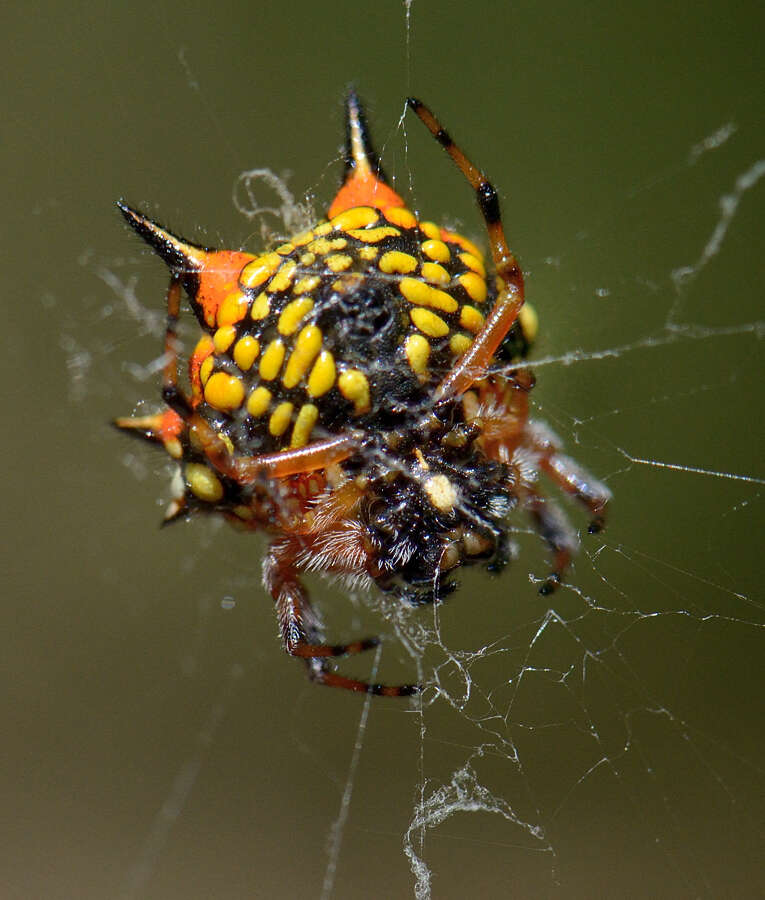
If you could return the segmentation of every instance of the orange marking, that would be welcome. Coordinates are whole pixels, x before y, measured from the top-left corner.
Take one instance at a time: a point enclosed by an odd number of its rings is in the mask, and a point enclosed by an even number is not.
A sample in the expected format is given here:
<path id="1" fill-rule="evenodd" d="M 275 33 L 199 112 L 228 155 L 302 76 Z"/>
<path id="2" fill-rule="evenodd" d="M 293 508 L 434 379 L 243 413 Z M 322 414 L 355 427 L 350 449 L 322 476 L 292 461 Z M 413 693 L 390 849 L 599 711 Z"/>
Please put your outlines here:
<path id="1" fill-rule="evenodd" d="M 193 307 L 209 327 L 215 327 L 218 310 L 228 294 L 238 289 L 238 277 L 242 269 L 255 258 L 252 254 L 235 251 L 213 251 L 204 253 L 202 263 L 198 271 L 199 288 L 192 302 Z"/>
<path id="2" fill-rule="evenodd" d="M 390 207 L 404 207 L 405 203 L 401 197 L 371 170 L 360 167 L 350 172 L 345 182 L 336 195 L 328 212 L 328 218 L 333 218 L 345 210 L 359 206 L 369 206 L 383 211 Z"/>

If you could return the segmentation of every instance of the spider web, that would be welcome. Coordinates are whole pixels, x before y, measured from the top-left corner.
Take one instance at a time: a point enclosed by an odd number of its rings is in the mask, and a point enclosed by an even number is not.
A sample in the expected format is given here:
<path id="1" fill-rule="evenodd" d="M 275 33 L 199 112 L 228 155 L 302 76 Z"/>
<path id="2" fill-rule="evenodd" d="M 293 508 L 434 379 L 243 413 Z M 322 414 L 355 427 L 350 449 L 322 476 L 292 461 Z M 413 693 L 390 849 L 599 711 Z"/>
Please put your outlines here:
<path id="1" fill-rule="evenodd" d="M 335 585 L 310 585 L 331 633 L 383 625 L 390 639 L 372 660 L 352 661 L 343 669 L 393 681 L 396 673 L 414 670 L 427 689 L 406 712 L 386 710 L 373 698 L 337 705 L 344 758 L 331 778 L 338 800 L 312 837 L 325 855 L 323 871 L 302 884 L 321 897 L 358 896 L 362 882 L 352 880 L 361 841 L 372 843 L 381 836 L 374 817 L 381 784 L 366 771 L 386 763 L 375 723 L 395 718 L 408 760 L 402 767 L 398 829 L 383 842 L 386 866 L 406 865 L 415 897 L 593 895 L 599 885 L 612 885 L 614 895 L 716 896 L 724 885 L 738 895 L 751 893 L 762 831 L 761 670 L 764 618 L 757 570 L 763 472 L 759 422 L 746 421 L 746 396 L 760 378 L 763 324 L 750 300 L 762 268 L 746 251 L 756 209 L 761 216 L 765 159 L 740 160 L 734 145 L 745 123 L 724 122 L 706 137 L 690 136 L 683 157 L 665 159 L 666 171 L 622 193 L 626 219 L 581 217 L 576 235 L 553 256 L 526 260 L 532 297 L 554 334 L 541 339 L 530 360 L 540 382 L 533 395 L 533 417 L 552 424 L 570 454 L 609 484 L 615 496 L 604 534 L 582 537 L 575 568 L 556 594 L 544 599 L 535 591 L 546 575 L 544 548 L 523 520 L 513 521 L 516 554 L 509 571 L 494 581 L 478 570 L 461 573 L 461 590 L 440 607 L 411 611 L 376 595 L 357 597 L 344 623 Z M 187 808 L 244 680 L 266 664 L 256 655 L 253 661 L 231 663 L 161 804 L 125 873 L 122 897 L 143 897 Z M 261 168 L 245 171 L 235 185 L 234 203 L 262 243 L 288 235 L 309 220 L 313 196 L 326 196 L 327 175 L 298 203 L 287 179 Z M 641 211 L 667 192 L 681 205 L 702 179 L 692 239 L 667 243 L 651 267 L 641 258 L 628 273 L 609 269 L 609 248 L 639 236 Z M 113 295 L 108 312 L 159 338 L 164 322 L 133 271 L 87 261 Z M 91 369 L 114 348 L 85 346 L 69 335 L 64 340 L 75 402 L 98 389 Z M 234 567 L 236 551 L 219 549 L 225 538 L 210 524 L 197 530 L 182 564 L 193 574 L 210 546 Z M 221 576 L 214 608 L 230 613 L 255 586 L 252 574 Z M 140 364 L 130 358 L 124 372 L 151 396 L 163 359 Z M 122 459 L 138 480 L 156 474 L 154 457 L 131 447 Z M 415 131 L 398 125 L 417 206 L 428 207 L 409 154 Z M 307 687 L 299 706 L 307 724 L 300 741 L 321 723 L 310 715 Z M 565 291 L 576 315 L 545 298 Z M 211 632 L 209 606 L 200 619 L 200 646 Z M 188 666 L 198 665 L 198 648 L 188 649 Z M 584 531 L 582 516 L 571 508 L 571 520 Z M 723 291 L 737 291 L 735 304 Z"/>

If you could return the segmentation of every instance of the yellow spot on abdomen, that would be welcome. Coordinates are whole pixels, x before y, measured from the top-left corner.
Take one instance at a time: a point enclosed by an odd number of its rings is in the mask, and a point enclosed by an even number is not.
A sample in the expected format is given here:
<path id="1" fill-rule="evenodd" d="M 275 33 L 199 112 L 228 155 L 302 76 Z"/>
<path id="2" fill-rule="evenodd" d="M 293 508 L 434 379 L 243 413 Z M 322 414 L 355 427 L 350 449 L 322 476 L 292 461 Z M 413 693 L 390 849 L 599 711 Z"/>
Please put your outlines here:
<path id="1" fill-rule="evenodd" d="M 446 336 L 449 332 L 449 326 L 442 318 L 429 310 L 421 307 L 410 310 L 411 320 L 418 329 L 425 334 L 431 337 L 437 338 Z"/>
<path id="2" fill-rule="evenodd" d="M 213 345 L 215 350 L 218 354 L 222 354 L 226 352 L 236 338 L 236 328 L 232 325 L 226 325 L 219 328 L 213 337 Z"/>
<path id="3" fill-rule="evenodd" d="M 434 288 L 415 278 L 403 278 L 399 285 L 401 293 L 409 302 L 422 306 L 427 306 L 448 313 L 455 312 L 458 307 L 457 301 L 444 291 Z"/>
<path id="4" fill-rule="evenodd" d="M 269 315 L 270 309 L 270 298 L 263 292 L 261 292 L 254 301 L 252 306 L 250 315 L 253 320 L 260 320 L 265 318 Z"/>
<path id="5" fill-rule="evenodd" d="M 185 467 L 185 477 L 191 491 L 198 498 L 206 502 L 217 502 L 223 497 L 223 487 L 219 479 L 212 470 L 203 464 L 195 463 L 188 463 Z"/>
<path id="6" fill-rule="evenodd" d="M 338 381 L 338 388 L 343 396 L 354 404 L 354 414 L 360 414 L 366 412 L 370 409 L 370 394 L 368 381 L 364 373 L 357 369 L 348 369 L 340 374 Z"/>
<path id="7" fill-rule="evenodd" d="M 293 290 L 294 294 L 300 294 L 309 293 L 315 290 L 319 285 L 321 281 L 320 277 L 316 275 L 312 275 L 310 276 L 306 276 L 298 280 L 295 284 Z"/>
<path id="8" fill-rule="evenodd" d="M 390 226 L 381 226 L 370 229 L 349 229 L 347 233 L 351 236 L 368 244 L 375 244 L 387 237 L 399 236 L 401 231 Z"/>
<path id="9" fill-rule="evenodd" d="M 349 232 L 352 229 L 359 229 L 377 222 L 379 215 L 378 211 L 369 207 L 353 207 L 343 212 L 331 219 L 329 223 L 333 229 Z"/>
<path id="10" fill-rule="evenodd" d="M 435 239 L 431 239 L 422 243 L 421 248 L 423 253 L 430 259 L 436 262 L 443 263 L 449 262 L 451 258 L 450 250 L 445 243 L 440 240 Z"/>
<path id="11" fill-rule="evenodd" d="M 459 253 L 458 257 L 467 267 L 485 279 L 485 267 L 481 259 L 481 258 L 467 252 Z"/>
<path id="12" fill-rule="evenodd" d="M 411 334 L 406 339 L 404 348 L 410 367 L 414 373 L 420 375 L 426 371 L 431 348 L 428 339 L 418 334 Z"/>
<path id="13" fill-rule="evenodd" d="M 487 288 L 485 280 L 475 272 L 469 272 L 461 275 L 458 280 L 473 301 L 477 303 L 483 303 L 487 295 Z"/>
<path id="14" fill-rule="evenodd" d="M 244 387 L 240 379 L 219 370 L 211 375 L 204 388 L 205 401 L 214 408 L 223 411 L 230 411 L 239 407 L 244 399 Z"/>
<path id="15" fill-rule="evenodd" d="M 304 446 L 308 442 L 311 432 L 319 417 L 319 409 L 313 404 L 304 404 L 298 412 L 291 436 L 290 447 L 294 449 Z"/>
<path id="16" fill-rule="evenodd" d="M 276 271 L 282 262 L 282 258 L 276 253 L 270 253 L 253 260 L 244 267 L 240 276 L 240 284 L 244 287 L 252 289 L 261 285 L 267 281 Z"/>
<path id="17" fill-rule="evenodd" d="M 389 207 L 384 212 L 385 218 L 394 225 L 407 229 L 411 229 L 417 226 L 417 222 L 416 218 L 410 211 L 403 207 Z"/>
<path id="18" fill-rule="evenodd" d="M 282 380 L 285 387 L 290 389 L 296 386 L 305 374 L 320 350 L 322 343 L 322 334 L 320 329 L 312 324 L 303 328 L 297 337 L 294 349 L 287 363 Z"/>
<path id="19" fill-rule="evenodd" d="M 208 356 L 201 364 L 199 372 L 200 380 L 203 386 L 206 384 L 212 373 L 214 365 L 214 360 L 212 356 Z"/>
<path id="20" fill-rule="evenodd" d="M 460 325 L 467 330 L 473 333 L 477 333 L 484 324 L 484 318 L 480 311 L 470 305 L 466 305 L 461 308 L 460 317 Z"/>
<path id="21" fill-rule="evenodd" d="M 295 262 L 285 262 L 269 283 L 267 288 L 270 293 L 280 292 L 288 290 L 292 282 L 292 279 L 297 266 Z"/>
<path id="22" fill-rule="evenodd" d="M 269 389 L 263 386 L 258 386 L 250 395 L 247 401 L 246 407 L 249 414 L 255 417 L 263 416 L 270 404 L 272 395 Z"/>
<path id="23" fill-rule="evenodd" d="M 381 271 L 386 274 L 408 274 L 414 271 L 417 267 L 417 260 L 409 254 L 398 251 L 388 251 L 380 258 L 378 266 Z"/>
<path id="24" fill-rule="evenodd" d="M 304 297 L 295 300 L 287 304 L 282 311 L 279 317 L 277 327 L 279 333 L 286 336 L 294 333 L 297 329 L 301 319 L 314 307 L 314 301 L 310 298 Z"/>
<path id="25" fill-rule="evenodd" d="M 429 283 L 444 286 L 450 282 L 451 277 L 446 269 L 438 263 L 431 262 L 427 262 L 422 264 L 421 273 L 423 278 Z"/>
<path id="26" fill-rule="evenodd" d="M 341 272 L 346 270 L 351 266 L 353 261 L 352 257 L 346 254 L 333 254 L 326 257 L 326 264 L 329 269 L 334 272 Z"/>
<path id="27" fill-rule="evenodd" d="M 315 398 L 321 396 L 330 390 L 334 386 L 336 375 L 336 369 L 333 354 L 328 351 L 322 351 L 319 356 L 311 371 L 308 382 L 307 389 L 310 396 Z"/>
<path id="28" fill-rule="evenodd" d="M 538 316 L 534 307 L 527 303 L 520 309 L 518 317 L 524 336 L 529 343 L 533 343 L 537 336 L 539 324 Z"/>
<path id="29" fill-rule="evenodd" d="M 286 431 L 289 425 L 294 407 L 291 402 L 286 401 L 277 405 L 269 420 L 269 432 L 274 436 L 280 436 Z"/>
<path id="30" fill-rule="evenodd" d="M 419 223 L 419 228 L 421 232 L 425 234 L 428 239 L 435 240 L 440 240 L 440 228 L 433 222 L 425 221 Z"/>
<path id="31" fill-rule="evenodd" d="M 239 340 L 234 347 L 233 355 L 234 361 L 241 371 L 247 371 L 250 369 L 258 355 L 260 347 L 257 339 L 250 335 L 246 335 Z"/>
<path id="32" fill-rule="evenodd" d="M 224 326 L 231 325 L 243 319 L 246 314 L 248 305 L 248 297 L 237 291 L 226 296 L 219 308 L 217 314 L 217 322 L 219 326 Z"/>
<path id="33" fill-rule="evenodd" d="M 466 335 L 457 333 L 453 335 L 450 339 L 449 345 L 452 352 L 456 355 L 461 355 L 467 351 L 472 344 L 472 339 Z"/>
<path id="34" fill-rule="evenodd" d="M 270 343 L 262 355 L 259 366 L 259 372 L 261 377 L 266 381 L 270 381 L 276 378 L 281 368 L 285 354 L 285 346 L 279 338 Z"/>

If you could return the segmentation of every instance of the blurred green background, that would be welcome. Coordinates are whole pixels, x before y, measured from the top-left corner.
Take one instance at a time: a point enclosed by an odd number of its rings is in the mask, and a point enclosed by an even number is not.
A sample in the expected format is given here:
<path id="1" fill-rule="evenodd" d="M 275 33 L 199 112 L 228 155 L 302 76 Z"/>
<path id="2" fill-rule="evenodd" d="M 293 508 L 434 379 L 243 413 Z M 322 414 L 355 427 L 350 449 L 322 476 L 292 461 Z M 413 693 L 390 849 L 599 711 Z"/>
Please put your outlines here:
<path id="1" fill-rule="evenodd" d="M 6 10 L 2 36 L 5 307 L 2 354 L 6 402 L 2 604 L 0 608 L 1 898 L 409 897 L 416 889 L 407 849 L 430 870 L 433 897 L 710 897 L 759 895 L 763 843 L 762 367 L 763 215 L 765 141 L 761 4 L 453 3 L 399 2 L 188 5 L 140 0 L 130 4 L 27 4 Z M 544 600 L 528 577 L 545 574 L 545 550 L 518 520 L 520 558 L 499 578 L 465 572 L 461 591 L 436 612 L 441 637 L 413 660 L 393 638 L 382 653 L 380 677 L 439 679 L 423 705 L 373 700 L 360 731 L 364 699 L 308 685 L 301 666 L 283 656 L 259 570 L 264 542 L 202 520 L 158 531 L 169 475 L 160 455 L 112 433 L 107 422 L 157 399 L 158 332 L 145 311 L 162 313 L 165 272 L 124 227 L 112 203 L 121 195 L 192 241 L 258 250 L 261 226 L 238 213 L 231 195 L 241 171 L 268 166 L 321 213 L 339 179 L 343 94 L 351 81 L 366 99 L 377 146 L 414 208 L 483 236 L 470 192 L 417 121 L 398 122 L 408 92 L 425 98 L 500 189 L 509 238 L 527 271 L 529 296 L 541 315 L 534 414 L 556 428 L 573 455 L 608 482 L 615 496 L 608 530 L 584 541 L 568 586 Z M 333 639 L 392 629 L 381 615 L 333 585 L 311 583 Z M 434 626 L 434 610 L 413 613 L 406 627 Z M 344 670 L 365 673 L 375 660 L 359 660 Z"/>

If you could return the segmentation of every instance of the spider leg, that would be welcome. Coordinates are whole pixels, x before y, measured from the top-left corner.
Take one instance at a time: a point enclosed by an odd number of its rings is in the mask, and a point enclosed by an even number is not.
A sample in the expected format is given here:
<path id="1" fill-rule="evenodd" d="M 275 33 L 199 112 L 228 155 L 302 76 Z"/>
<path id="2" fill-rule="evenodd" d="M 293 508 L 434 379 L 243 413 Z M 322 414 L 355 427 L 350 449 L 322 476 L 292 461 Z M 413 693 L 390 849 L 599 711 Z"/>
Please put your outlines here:
<path id="1" fill-rule="evenodd" d="M 539 458 L 539 466 L 556 484 L 589 510 L 592 516 L 588 529 L 591 534 L 597 533 L 604 528 L 607 505 L 612 496 L 608 487 L 593 476 L 570 457 L 562 453 L 557 438 L 547 427 L 537 422 L 529 422 L 526 429 L 526 436 L 528 443 Z"/>
<path id="2" fill-rule="evenodd" d="M 524 494 L 523 504 L 533 520 L 536 530 L 547 544 L 553 555 L 553 568 L 540 589 L 541 595 L 550 595 L 560 583 L 578 546 L 578 540 L 564 513 L 557 504 L 541 495 L 535 488 L 526 487 Z"/>
<path id="3" fill-rule="evenodd" d="M 386 696 L 408 696 L 419 692 L 419 685 L 383 685 L 344 677 L 330 670 L 328 666 L 328 659 L 362 652 L 379 646 L 379 638 L 374 637 L 339 645 L 323 644 L 320 622 L 298 577 L 293 541 L 273 543 L 264 562 L 264 582 L 275 601 L 282 640 L 287 653 L 305 661 L 310 679 L 318 683 L 358 692 Z"/>
<path id="4" fill-rule="evenodd" d="M 436 403 L 442 403 L 463 393 L 475 382 L 484 376 L 497 349 L 516 319 L 524 301 L 524 289 L 522 273 L 514 255 L 508 248 L 503 228 L 497 192 L 482 172 L 463 153 L 427 106 L 415 98 L 408 98 L 407 103 L 449 155 L 472 186 L 488 231 L 498 290 L 498 295 L 494 306 L 473 343 L 439 385 L 435 397 Z"/>

